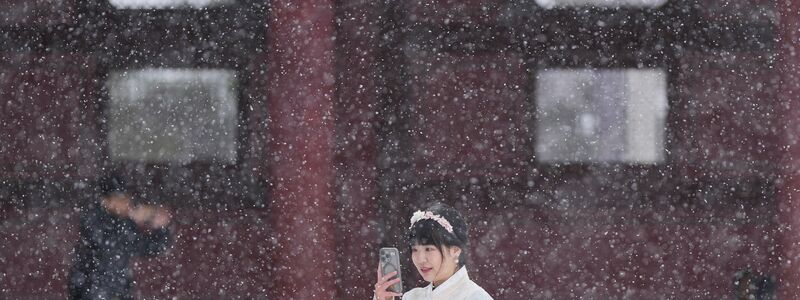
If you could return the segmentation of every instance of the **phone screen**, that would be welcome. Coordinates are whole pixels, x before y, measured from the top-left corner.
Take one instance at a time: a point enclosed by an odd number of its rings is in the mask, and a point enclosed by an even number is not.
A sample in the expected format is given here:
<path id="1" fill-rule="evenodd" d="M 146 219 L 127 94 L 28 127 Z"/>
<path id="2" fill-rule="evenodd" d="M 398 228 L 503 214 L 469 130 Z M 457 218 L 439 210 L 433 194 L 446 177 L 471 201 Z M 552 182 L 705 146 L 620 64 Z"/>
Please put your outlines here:
<path id="1" fill-rule="evenodd" d="M 396 271 L 397 275 L 391 279 L 397 278 L 401 278 L 401 270 L 399 252 L 397 248 L 381 248 L 379 253 L 381 270 L 383 275 Z M 402 278 L 401 281 L 391 286 L 388 290 L 399 293 L 402 293 Z"/>

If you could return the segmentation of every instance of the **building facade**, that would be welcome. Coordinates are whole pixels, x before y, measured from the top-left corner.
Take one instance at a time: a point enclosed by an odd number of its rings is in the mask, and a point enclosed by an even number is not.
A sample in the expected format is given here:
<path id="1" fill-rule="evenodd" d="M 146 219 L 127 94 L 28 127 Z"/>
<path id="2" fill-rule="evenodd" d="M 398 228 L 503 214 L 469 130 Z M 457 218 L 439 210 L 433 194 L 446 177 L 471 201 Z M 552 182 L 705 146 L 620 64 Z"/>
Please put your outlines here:
<path id="1" fill-rule="evenodd" d="M 166 255 L 135 263 L 138 298 L 210 298 L 369 299 L 379 247 L 407 248 L 402 239 L 411 212 L 434 200 L 458 207 L 471 223 L 470 275 L 497 299 L 720 299 L 740 294 L 744 277 L 757 284 L 754 292 L 790 299 L 800 296 L 797 260 L 800 238 L 797 221 L 798 120 L 797 20 L 800 2 L 646 1 L 175 1 L 13 1 L 0 1 L 0 101 L 2 105 L 0 213 L 0 298 L 63 298 L 79 213 L 92 199 L 91 182 L 106 171 L 120 172 L 128 176 L 137 195 L 174 208 L 175 245 Z M 423 284 L 408 259 L 404 263 L 405 287 Z"/>

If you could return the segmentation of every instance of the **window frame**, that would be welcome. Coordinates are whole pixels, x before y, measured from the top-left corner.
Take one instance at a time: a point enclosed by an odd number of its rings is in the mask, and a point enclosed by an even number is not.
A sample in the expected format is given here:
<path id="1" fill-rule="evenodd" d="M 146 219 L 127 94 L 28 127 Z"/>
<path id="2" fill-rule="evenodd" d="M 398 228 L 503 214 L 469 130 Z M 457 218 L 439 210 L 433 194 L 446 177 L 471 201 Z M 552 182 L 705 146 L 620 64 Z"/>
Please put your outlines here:
<path id="1" fill-rule="evenodd" d="M 93 76 L 95 93 L 86 96 L 96 99 L 97 121 L 100 171 L 119 173 L 129 178 L 134 193 L 141 197 L 158 199 L 160 203 L 177 207 L 266 208 L 269 187 L 264 167 L 254 157 L 268 152 L 266 141 L 268 135 L 255 126 L 267 121 L 263 86 L 266 72 L 265 55 L 268 44 L 267 28 L 269 7 L 266 0 L 241 0 L 232 5 L 200 9 L 187 8 L 177 9 L 116 9 L 106 1 L 85 1 L 77 3 L 76 11 L 81 14 L 80 29 L 86 37 L 72 45 L 81 51 L 90 52 L 97 65 Z M 184 164 L 131 161 L 112 161 L 110 157 L 108 118 L 109 93 L 105 86 L 111 72 L 145 68 L 210 68 L 233 70 L 237 80 L 236 161 L 230 164 L 221 164 L 206 160 L 197 160 Z M 208 19 L 222 20 L 211 25 Z M 166 27 L 171 33 L 163 32 Z"/>

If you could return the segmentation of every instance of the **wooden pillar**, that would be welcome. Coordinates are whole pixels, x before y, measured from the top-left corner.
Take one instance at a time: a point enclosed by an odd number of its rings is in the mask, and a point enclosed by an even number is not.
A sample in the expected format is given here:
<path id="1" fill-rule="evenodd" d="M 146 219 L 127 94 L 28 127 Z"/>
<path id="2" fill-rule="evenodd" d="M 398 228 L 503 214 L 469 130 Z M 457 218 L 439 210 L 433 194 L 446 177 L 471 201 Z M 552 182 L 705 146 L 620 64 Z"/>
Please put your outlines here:
<path id="1" fill-rule="evenodd" d="M 336 210 L 337 265 L 338 299 L 370 299 L 372 295 L 371 283 L 375 280 L 374 269 L 377 265 L 381 225 L 378 215 L 377 152 L 377 133 L 375 127 L 380 105 L 378 60 L 380 13 L 381 1 L 346 0 L 341 2 L 337 9 L 338 20 L 336 66 L 337 71 L 336 130 L 337 149 L 336 154 L 337 177 Z"/>
<path id="2" fill-rule="evenodd" d="M 781 82 L 779 86 L 780 92 L 781 111 L 782 139 L 782 147 L 785 151 L 783 161 L 779 162 L 782 174 L 778 192 L 779 196 L 780 243 L 781 255 L 779 262 L 781 266 L 781 271 L 777 286 L 779 299 L 800 299 L 800 1 L 796 0 L 777 1 L 779 13 L 779 24 L 777 28 L 779 61 L 776 65 L 780 68 Z"/>
<path id="3" fill-rule="evenodd" d="M 334 11 L 332 2 L 323 0 L 288 1 L 271 1 L 269 27 L 268 75 L 269 79 L 267 98 L 269 144 L 265 158 L 272 186 L 271 199 L 272 224 L 277 244 L 272 254 L 274 285 L 270 292 L 271 299 L 331 299 L 335 297 L 335 243 L 333 225 L 334 206 L 332 185 L 334 178 L 333 154 L 334 146 L 332 113 L 335 81 L 333 60 L 334 46 Z"/>

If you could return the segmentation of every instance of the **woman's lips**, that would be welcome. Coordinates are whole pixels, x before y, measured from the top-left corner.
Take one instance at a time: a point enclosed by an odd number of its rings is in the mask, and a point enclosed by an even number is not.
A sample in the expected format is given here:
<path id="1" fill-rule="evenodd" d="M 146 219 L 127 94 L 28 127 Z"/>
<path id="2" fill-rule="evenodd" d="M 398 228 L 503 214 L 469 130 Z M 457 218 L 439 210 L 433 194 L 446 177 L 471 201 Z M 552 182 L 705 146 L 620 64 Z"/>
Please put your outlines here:
<path id="1" fill-rule="evenodd" d="M 420 268 L 420 272 L 423 273 L 427 273 L 431 271 L 433 269 L 431 268 L 426 268 L 422 267 L 424 268 Z"/>

